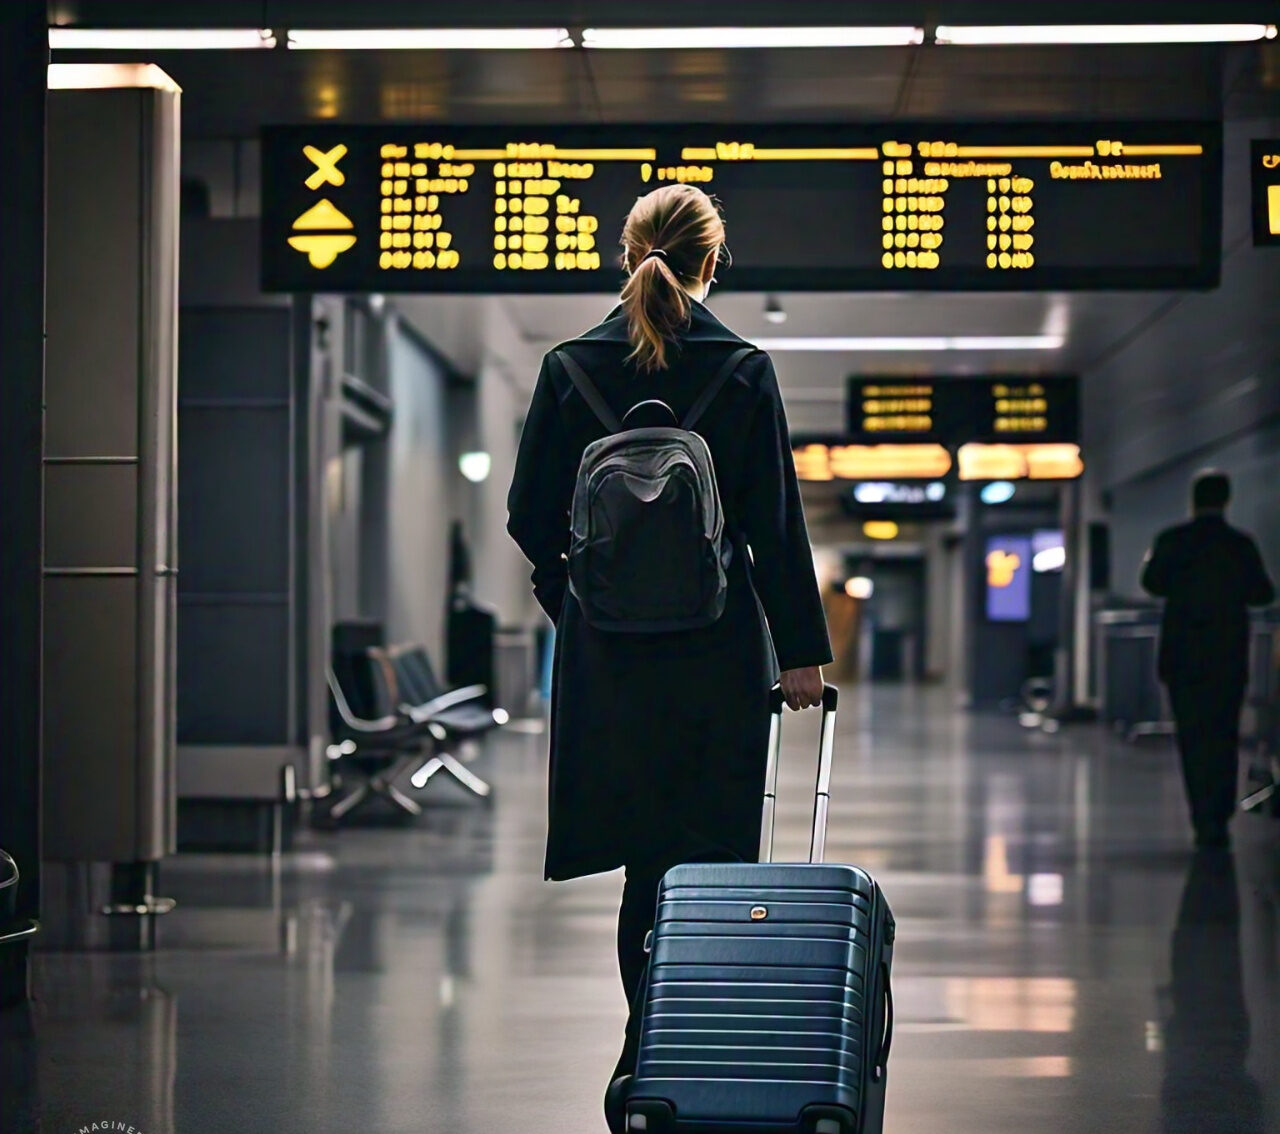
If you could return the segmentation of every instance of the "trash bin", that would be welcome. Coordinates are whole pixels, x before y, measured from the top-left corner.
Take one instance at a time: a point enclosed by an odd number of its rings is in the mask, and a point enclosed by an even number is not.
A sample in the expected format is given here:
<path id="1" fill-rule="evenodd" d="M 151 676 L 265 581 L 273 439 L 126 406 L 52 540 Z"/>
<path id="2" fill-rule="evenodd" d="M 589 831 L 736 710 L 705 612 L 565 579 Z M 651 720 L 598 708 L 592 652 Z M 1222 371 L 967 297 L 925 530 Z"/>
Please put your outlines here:
<path id="1" fill-rule="evenodd" d="M 1145 735 L 1168 735 L 1174 730 L 1158 678 L 1157 665 L 1160 613 L 1158 608 L 1129 607 L 1099 611 L 1095 617 L 1099 647 L 1098 660 L 1103 719 L 1131 739 Z"/>
<path id="2" fill-rule="evenodd" d="M 538 663 L 535 634 L 532 630 L 519 627 L 500 627 L 496 635 L 496 670 L 497 704 L 507 710 L 513 718 L 523 718 L 529 715 L 538 681 Z"/>
<path id="3" fill-rule="evenodd" d="M 8 924 L 16 918 L 16 906 L 19 877 L 19 872 L 15 860 L 5 851 L 0 848 L 0 925 Z"/>
<path id="4" fill-rule="evenodd" d="M 25 955 L 21 946 L 40 930 L 39 923 L 33 919 L 18 918 L 17 903 L 20 875 L 18 867 L 12 856 L 0 848 L 0 1009 L 11 1008 L 28 998 L 29 990 L 25 973 Z"/>

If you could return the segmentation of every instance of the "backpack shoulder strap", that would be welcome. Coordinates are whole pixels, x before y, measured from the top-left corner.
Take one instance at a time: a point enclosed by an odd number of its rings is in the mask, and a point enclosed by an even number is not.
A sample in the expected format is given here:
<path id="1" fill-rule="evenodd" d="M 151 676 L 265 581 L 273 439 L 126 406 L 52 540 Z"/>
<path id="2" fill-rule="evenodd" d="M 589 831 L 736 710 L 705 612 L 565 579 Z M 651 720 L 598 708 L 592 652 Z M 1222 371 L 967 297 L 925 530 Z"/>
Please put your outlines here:
<path id="1" fill-rule="evenodd" d="M 754 347 L 747 346 L 734 351 L 724 363 L 711 381 L 704 389 L 681 422 L 681 427 L 686 430 L 691 430 L 728 380 L 736 371 L 745 358 L 756 351 Z"/>
<path id="2" fill-rule="evenodd" d="M 607 403 L 594 383 L 582 368 L 566 351 L 561 350 L 554 352 L 574 386 L 600 421 L 611 434 L 622 430 L 622 423 Z"/>

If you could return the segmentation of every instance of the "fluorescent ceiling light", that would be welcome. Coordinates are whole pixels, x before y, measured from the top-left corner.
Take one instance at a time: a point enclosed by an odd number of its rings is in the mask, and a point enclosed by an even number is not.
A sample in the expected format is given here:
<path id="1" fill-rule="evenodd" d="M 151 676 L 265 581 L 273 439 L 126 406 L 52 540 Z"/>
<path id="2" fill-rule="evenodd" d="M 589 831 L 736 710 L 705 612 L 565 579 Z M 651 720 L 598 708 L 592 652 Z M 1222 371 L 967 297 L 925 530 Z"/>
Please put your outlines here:
<path id="1" fill-rule="evenodd" d="M 923 29 L 919 27 L 879 27 L 812 26 L 808 27 L 783 27 L 585 28 L 582 34 L 583 47 L 607 49 L 768 48 L 887 46 L 917 45 L 923 43 Z"/>
<path id="2" fill-rule="evenodd" d="M 1258 24 L 1141 24 L 982 26 L 957 26 L 939 25 L 936 30 L 936 43 L 941 44 L 965 45 L 1096 44 L 1143 43 L 1247 42 L 1276 37 L 1276 25 Z"/>
<path id="3" fill-rule="evenodd" d="M 1066 336 L 1058 334 L 1020 336 L 826 337 L 773 337 L 756 339 L 755 344 L 759 349 L 772 352 L 794 351 L 867 352 L 1047 350 L 1062 349 Z"/>
<path id="4" fill-rule="evenodd" d="M 276 47 L 276 39 L 269 29 L 160 29 L 52 27 L 49 31 L 49 47 L 54 50 L 85 50 L 142 51 L 267 49 Z"/>
<path id="5" fill-rule="evenodd" d="M 167 73 L 154 64 L 112 64 L 50 64 L 47 69 L 47 88 L 51 90 L 142 88 L 179 92 L 181 89 Z"/>
<path id="6" fill-rule="evenodd" d="M 470 50 L 554 49 L 574 46 L 567 28 L 461 28 L 337 29 L 291 29 L 287 36 L 288 48 L 301 50 Z"/>

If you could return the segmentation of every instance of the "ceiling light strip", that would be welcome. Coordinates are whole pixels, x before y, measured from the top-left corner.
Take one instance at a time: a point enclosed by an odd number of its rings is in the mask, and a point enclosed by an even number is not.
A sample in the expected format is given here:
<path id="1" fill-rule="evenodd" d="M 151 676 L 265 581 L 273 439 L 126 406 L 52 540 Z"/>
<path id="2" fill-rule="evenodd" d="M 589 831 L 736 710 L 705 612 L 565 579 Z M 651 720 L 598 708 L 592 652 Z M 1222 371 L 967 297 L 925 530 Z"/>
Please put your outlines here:
<path id="1" fill-rule="evenodd" d="M 540 28 L 435 28 L 345 29 L 290 29 L 287 36 L 288 47 L 297 50 L 548 50 L 572 47 L 574 41 L 565 27 Z"/>
<path id="2" fill-rule="evenodd" d="M 244 29 L 226 28 L 204 29 L 179 28 L 169 29 L 50 27 L 49 32 L 49 47 L 53 50 L 161 51 L 270 49 L 277 45 L 276 38 L 269 29 Z"/>
<path id="3" fill-rule="evenodd" d="M 908 26 L 883 27 L 811 26 L 807 27 L 704 27 L 658 28 L 651 27 L 585 28 L 582 35 L 582 44 L 585 48 L 671 50 L 696 48 L 707 49 L 797 48 L 879 46 L 905 46 L 922 44 L 924 37 L 923 28 Z"/>
<path id="4" fill-rule="evenodd" d="M 1059 350 L 1065 345 L 1065 335 L 1048 334 L 1021 336 L 991 336 L 807 337 L 799 336 L 757 338 L 754 343 L 759 349 L 774 352 L 801 351 L 850 352 L 913 352 L 1031 350 Z"/>
<path id="5" fill-rule="evenodd" d="M 1276 37 L 1276 25 L 1236 23 L 1206 24 L 1163 24 L 964 26 L 938 25 L 935 36 L 937 44 L 962 45 L 1149 44 L 1227 42 L 1247 42 Z"/>

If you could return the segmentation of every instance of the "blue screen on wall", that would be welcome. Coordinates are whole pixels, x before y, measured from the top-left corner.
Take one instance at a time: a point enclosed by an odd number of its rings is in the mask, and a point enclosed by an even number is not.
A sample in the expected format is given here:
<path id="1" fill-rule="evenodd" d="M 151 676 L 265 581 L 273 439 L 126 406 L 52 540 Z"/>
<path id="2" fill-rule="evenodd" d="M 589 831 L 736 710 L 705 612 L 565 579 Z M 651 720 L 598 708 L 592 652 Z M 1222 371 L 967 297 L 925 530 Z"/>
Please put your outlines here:
<path id="1" fill-rule="evenodd" d="M 1032 538 L 1026 535 L 998 535 L 987 538 L 984 566 L 986 577 L 986 617 L 995 622 L 1027 622 L 1030 617 L 1032 560 Z"/>

